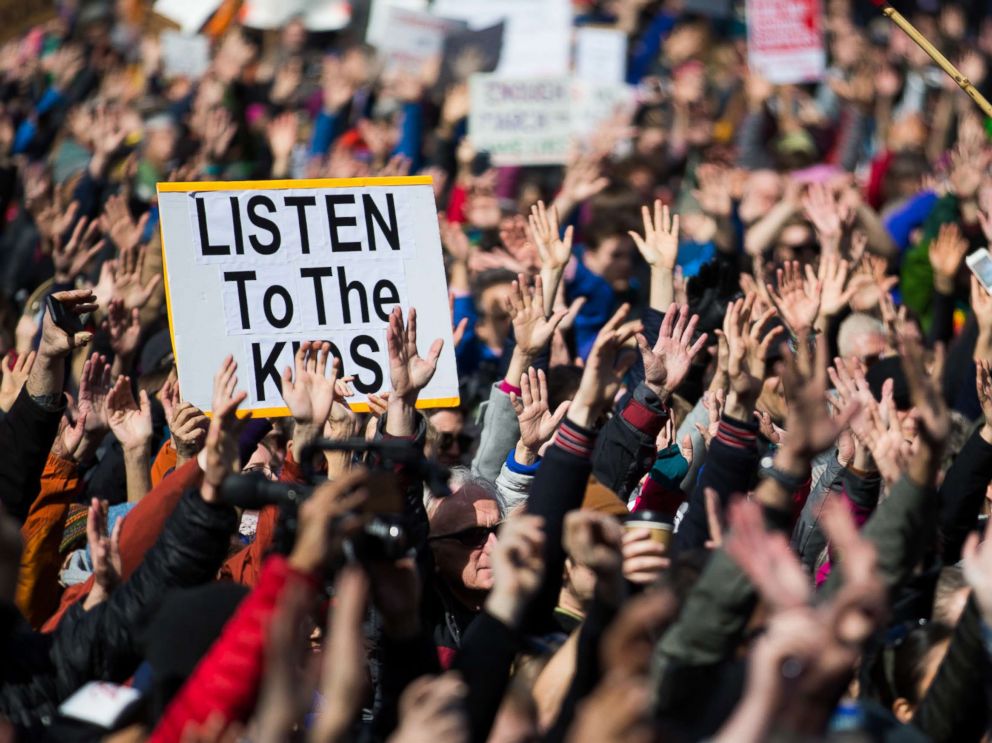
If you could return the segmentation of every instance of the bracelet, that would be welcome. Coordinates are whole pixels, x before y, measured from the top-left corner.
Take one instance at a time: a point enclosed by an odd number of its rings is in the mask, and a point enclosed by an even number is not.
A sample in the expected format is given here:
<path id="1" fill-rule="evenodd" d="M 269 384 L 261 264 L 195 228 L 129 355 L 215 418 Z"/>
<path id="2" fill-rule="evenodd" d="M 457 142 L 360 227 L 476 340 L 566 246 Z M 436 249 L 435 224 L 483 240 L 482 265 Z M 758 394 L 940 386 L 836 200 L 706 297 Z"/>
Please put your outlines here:
<path id="1" fill-rule="evenodd" d="M 37 395 L 29 394 L 34 403 L 47 412 L 56 412 L 62 409 L 63 394 L 61 393 Z"/>
<path id="2" fill-rule="evenodd" d="M 799 476 L 785 472 L 773 466 L 768 466 L 761 469 L 759 473 L 759 478 L 768 478 L 774 480 L 790 493 L 797 491 L 805 484 L 808 479 L 806 475 Z"/>

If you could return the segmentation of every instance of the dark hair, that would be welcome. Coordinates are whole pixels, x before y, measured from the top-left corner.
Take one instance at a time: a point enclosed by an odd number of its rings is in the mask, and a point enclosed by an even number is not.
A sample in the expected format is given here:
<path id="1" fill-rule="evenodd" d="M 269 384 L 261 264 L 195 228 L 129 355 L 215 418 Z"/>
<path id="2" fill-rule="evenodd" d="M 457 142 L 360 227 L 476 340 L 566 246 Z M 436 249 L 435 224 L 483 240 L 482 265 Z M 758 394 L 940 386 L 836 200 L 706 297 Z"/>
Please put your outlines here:
<path id="1" fill-rule="evenodd" d="M 477 307 L 481 307 L 481 302 L 482 294 L 488 289 L 498 285 L 511 283 L 518 277 L 511 271 L 500 268 L 496 268 L 483 271 L 476 276 L 472 283 L 471 290 L 473 298 Z"/>
<path id="2" fill-rule="evenodd" d="M 572 399 L 578 389 L 583 372 L 579 367 L 567 365 L 557 365 L 549 368 L 547 376 L 549 399 L 549 408 L 554 411 L 562 402 Z"/>
<path id="3" fill-rule="evenodd" d="M 890 629 L 889 634 L 894 636 L 884 646 L 876 659 L 873 675 L 879 700 L 889 708 L 897 699 L 902 698 L 915 705 L 920 701 L 918 687 L 926 671 L 928 655 L 933 648 L 950 639 L 953 629 L 939 622 L 931 622 L 922 626 L 901 626 Z"/>

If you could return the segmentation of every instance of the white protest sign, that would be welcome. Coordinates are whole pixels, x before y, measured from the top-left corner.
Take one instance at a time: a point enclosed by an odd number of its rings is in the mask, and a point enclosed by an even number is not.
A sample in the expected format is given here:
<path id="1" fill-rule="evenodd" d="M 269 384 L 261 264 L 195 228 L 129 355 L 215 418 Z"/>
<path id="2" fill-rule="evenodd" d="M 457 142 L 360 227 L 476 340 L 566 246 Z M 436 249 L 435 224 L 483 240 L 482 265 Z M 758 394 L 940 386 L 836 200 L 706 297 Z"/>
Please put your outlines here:
<path id="1" fill-rule="evenodd" d="M 749 67 L 774 84 L 791 84 L 821 79 L 826 67 L 826 62 L 819 0 L 747 0 L 746 5 Z"/>
<path id="2" fill-rule="evenodd" d="M 453 31 L 465 29 L 466 25 L 464 21 L 451 20 L 439 17 L 427 12 L 394 7 L 390 11 L 390 32 L 379 47 L 385 54 L 388 67 L 418 71 L 425 64 L 433 59 L 439 59 L 443 47 L 445 36 Z"/>
<path id="3" fill-rule="evenodd" d="M 423 11 L 427 9 L 427 0 L 372 0 L 368 16 L 365 39 L 367 43 L 380 47 L 386 42 L 390 34 L 389 22 L 391 13 L 393 8 Z"/>
<path id="4" fill-rule="evenodd" d="M 569 69 L 572 27 L 572 10 L 570 0 L 435 0 L 431 11 L 440 16 L 467 21 L 472 30 L 489 27 L 505 20 L 503 48 L 497 73 L 506 76 L 554 76 L 567 74 Z"/>
<path id="5" fill-rule="evenodd" d="M 177 23 L 184 33 L 197 33 L 219 7 L 223 0 L 156 0 L 153 6 L 154 12 Z"/>
<path id="6" fill-rule="evenodd" d="M 495 166 L 564 164 L 567 160 L 571 136 L 570 101 L 570 82 L 568 78 L 539 78 L 535 79 L 507 78 L 489 74 L 477 74 L 470 78 L 470 110 L 468 132 L 475 150 L 488 152 Z"/>
<path id="7" fill-rule="evenodd" d="M 280 393 L 280 375 L 291 363 L 298 344 L 307 340 L 329 341 L 345 375 L 353 375 L 356 396 L 349 401 L 356 410 L 365 410 L 368 393 L 390 390 L 386 337 L 389 315 L 394 306 L 417 309 L 420 351 L 424 355 L 436 337 L 445 340 L 436 374 L 417 402 L 419 407 L 457 406 L 459 397 L 446 284 L 431 178 L 427 177 L 158 184 L 169 320 L 183 398 L 206 411 L 211 405 L 213 375 L 228 354 L 238 362 L 239 387 L 249 394 L 243 408 L 258 416 L 287 415 Z"/>
<path id="8" fill-rule="evenodd" d="M 577 78 L 594 83 L 611 83 L 620 84 L 624 83 L 626 76 L 627 48 L 627 34 L 620 30 L 592 27 L 581 27 L 576 31 L 574 73 Z"/>
<path id="9" fill-rule="evenodd" d="M 164 69 L 167 75 L 185 76 L 191 79 L 198 79 L 206 72 L 210 63 L 210 49 L 209 40 L 203 35 L 189 35 L 169 30 L 165 30 L 160 36 Z"/>
<path id="10" fill-rule="evenodd" d="M 294 18 L 299 18 L 307 29 L 315 32 L 339 30 L 346 27 L 351 19 L 351 4 L 345 0 L 245 0 L 241 12 L 240 19 L 242 24 L 250 28 L 268 30 L 278 29 Z"/>
<path id="11" fill-rule="evenodd" d="M 588 137 L 603 122 L 613 117 L 620 111 L 632 111 L 636 106 L 636 91 L 634 87 L 621 83 L 606 83 L 577 79 L 572 81 L 571 90 L 571 132 L 578 137 Z"/>

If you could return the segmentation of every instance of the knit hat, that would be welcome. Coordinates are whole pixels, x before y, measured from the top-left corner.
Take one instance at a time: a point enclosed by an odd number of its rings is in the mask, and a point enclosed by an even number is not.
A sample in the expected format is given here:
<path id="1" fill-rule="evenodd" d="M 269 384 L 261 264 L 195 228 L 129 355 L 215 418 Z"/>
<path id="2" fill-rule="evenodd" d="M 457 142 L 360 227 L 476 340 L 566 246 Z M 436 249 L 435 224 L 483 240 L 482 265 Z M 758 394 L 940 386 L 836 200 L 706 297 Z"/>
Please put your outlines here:
<path id="1" fill-rule="evenodd" d="M 61 555 L 83 546 L 86 540 L 86 529 L 88 514 L 88 507 L 81 504 L 70 504 L 68 514 L 65 523 L 59 549 Z"/>

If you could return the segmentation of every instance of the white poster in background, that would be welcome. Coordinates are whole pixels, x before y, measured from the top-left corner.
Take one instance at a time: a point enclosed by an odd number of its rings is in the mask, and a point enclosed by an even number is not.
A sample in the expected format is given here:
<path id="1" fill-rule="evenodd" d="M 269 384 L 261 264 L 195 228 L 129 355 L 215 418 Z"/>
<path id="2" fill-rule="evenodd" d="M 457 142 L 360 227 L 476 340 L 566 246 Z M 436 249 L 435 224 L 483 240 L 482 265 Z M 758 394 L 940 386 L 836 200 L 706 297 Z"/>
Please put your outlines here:
<path id="1" fill-rule="evenodd" d="M 636 106 L 636 88 L 622 83 L 610 82 L 606 83 L 575 79 L 571 86 L 571 132 L 580 139 L 591 135 L 599 125 L 622 112 L 631 112 Z"/>
<path id="2" fill-rule="evenodd" d="M 497 166 L 562 164 L 567 162 L 571 138 L 570 97 L 570 80 L 564 77 L 544 78 L 509 78 L 491 74 L 477 74 L 470 78 L 470 112 L 467 131 L 475 148 L 489 153 L 493 164 Z"/>
<path id="3" fill-rule="evenodd" d="M 241 23 L 250 28 L 266 30 L 277 30 L 295 17 L 300 18 L 307 29 L 315 32 L 339 30 L 345 28 L 351 21 L 351 4 L 346 0 L 245 0 L 242 8 Z"/>
<path id="4" fill-rule="evenodd" d="M 610 84 L 624 84 L 626 77 L 627 51 L 627 34 L 615 29 L 591 27 L 583 27 L 576 30 L 574 75 L 579 79 L 593 83 Z"/>
<path id="5" fill-rule="evenodd" d="M 453 20 L 440 17 L 427 12 L 394 7 L 390 11 L 389 33 L 379 47 L 385 56 L 387 65 L 392 68 L 400 68 L 415 73 L 431 60 L 440 58 L 446 35 L 452 32 L 467 29 L 467 24 L 463 21 Z"/>
<path id="6" fill-rule="evenodd" d="M 746 13 L 749 67 L 774 84 L 791 84 L 822 79 L 826 66 L 820 0 L 747 0 Z"/>
<path id="7" fill-rule="evenodd" d="M 445 342 L 436 374 L 417 402 L 420 407 L 457 406 L 459 396 L 446 284 L 432 184 L 429 177 L 266 182 L 160 183 L 159 199 L 171 329 L 182 397 L 207 412 L 211 406 L 213 375 L 229 353 L 238 361 L 239 387 L 249 393 L 243 408 L 265 416 L 286 415 L 278 381 L 301 341 L 329 341 L 345 375 L 353 375 L 356 396 L 348 402 L 363 410 L 369 393 L 390 390 L 386 341 L 389 313 L 398 304 L 406 317 L 411 307 L 417 308 L 420 352 L 424 355 L 436 337 Z"/>
<path id="8" fill-rule="evenodd" d="M 198 32 L 216 10 L 220 7 L 222 0 L 155 0 L 153 7 L 154 12 L 178 24 L 182 33 L 193 34 Z"/>
<path id="9" fill-rule="evenodd" d="M 183 76 L 192 80 L 199 79 L 208 69 L 210 62 L 210 47 L 209 40 L 203 35 L 190 35 L 170 30 L 164 30 L 160 35 L 163 65 L 167 76 Z"/>
<path id="10" fill-rule="evenodd" d="M 506 24 L 502 52 L 496 73 L 508 77 L 542 76 L 546 77 L 569 74 L 572 26 L 572 10 L 570 0 L 435 0 L 431 11 L 442 17 L 465 20 L 473 30 L 489 27 L 503 20 Z"/>
<path id="11" fill-rule="evenodd" d="M 388 39 L 390 32 L 389 24 L 391 11 L 395 8 L 418 11 L 427 11 L 427 0 L 371 0 L 365 38 L 366 42 L 380 48 Z"/>

